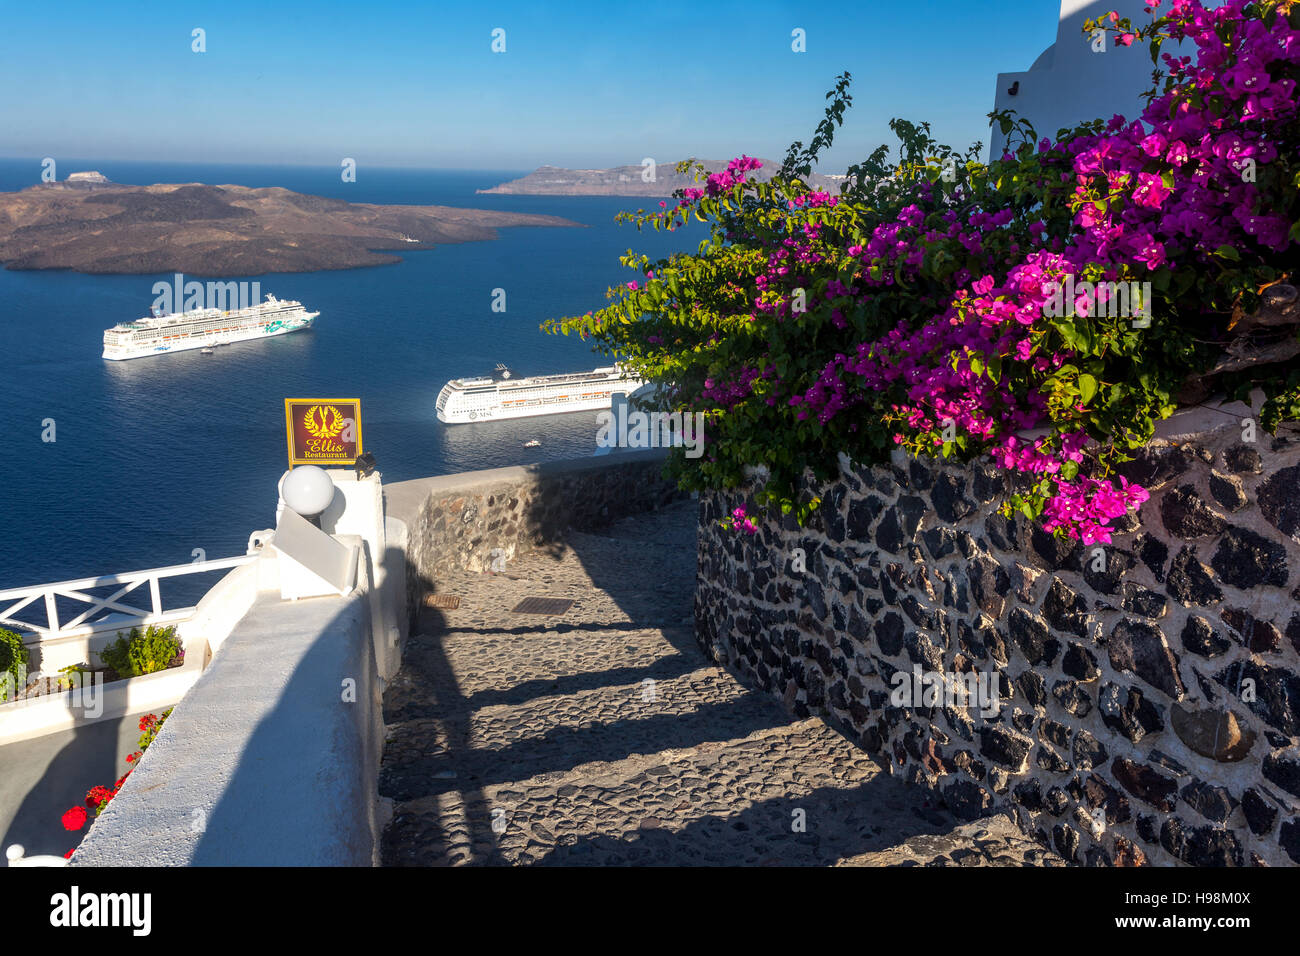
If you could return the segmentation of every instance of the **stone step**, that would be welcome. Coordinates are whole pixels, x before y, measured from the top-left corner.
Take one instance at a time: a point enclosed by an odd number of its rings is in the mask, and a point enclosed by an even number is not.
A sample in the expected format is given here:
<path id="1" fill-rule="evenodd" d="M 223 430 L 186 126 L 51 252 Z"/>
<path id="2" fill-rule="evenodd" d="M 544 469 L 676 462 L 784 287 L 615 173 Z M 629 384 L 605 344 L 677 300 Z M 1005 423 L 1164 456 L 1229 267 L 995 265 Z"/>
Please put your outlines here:
<path id="1" fill-rule="evenodd" d="M 549 692 L 561 692 L 649 678 L 669 677 L 700 666 L 692 632 L 684 626 L 673 628 L 640 628 L 625 622 L 614 622 L 600 631 L 578 628 L 516 633 L 462 631 L 437 637 L 418 635 L 407 640 L 403 666 L 385 690 L 386 720 L 401 720 L 405 708 L 460 706 L 507 702 Z"/>
<path id="2" fill-rule="evenodd" d="M 937 833 L 918 834 L 885 849 L 869 851 L 840 859 L 835 866 L 914 866 L 945 867 L 950 866 L 973 867 L 1010 866 L 1064 867 L 1070 864 L 1054 851 L 1043 847 L 1027 836 L 1006 816 L 1000 815 L 958 825 Z"/>
<path id="3" fill-rule="evenodd" d="M 590 763 L 614 763 L 632 754 L 647 754 L 740 738 L 787 722 L 768 697 L 745 689 L 715 668 L 699 667 L 677 675 L 665 670 L 653 687 L 653 700 L 641 681 L 522 698 L 506 703 L 445 707 L 390 716 L 382 793 L 400 800 L 472 784 L 481 785 L 558 771 L 571 772 Z"/>
<path id="4" fill-rule="evenodd" d="M 883 774 L 857 749 L 814 719 L 758 731 L 738 740 L 712 742 L 604 763 L 587 763 L 569 772 L 543 774 L 471 790 L 453 790 L 405 802 L 388 833 L 390 862 L 429 865 L 790 865 L 949 866 L 1066 865 L 1058 856 L 1034 843 L 1002 817 L 961 824 L 921 792 Z"/>

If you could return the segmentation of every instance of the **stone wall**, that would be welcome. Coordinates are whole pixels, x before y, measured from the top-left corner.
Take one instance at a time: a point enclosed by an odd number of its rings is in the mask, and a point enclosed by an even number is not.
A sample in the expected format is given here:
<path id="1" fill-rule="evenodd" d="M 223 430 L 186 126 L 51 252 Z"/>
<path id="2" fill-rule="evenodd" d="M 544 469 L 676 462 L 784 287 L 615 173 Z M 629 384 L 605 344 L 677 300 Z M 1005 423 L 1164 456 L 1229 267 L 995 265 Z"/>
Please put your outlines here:
<path id="1" fill-rule="evenodd" d="M 818 489 L 824 504 L 808 527 L 770 516 L 754 535 L 721 529 L 716 522 L 747 497 L 742 493 L 702 495 L 696 632 L 706 649 L 800 715 L 819 714 L 905 779 L 932 787 L 963 817 L 1010 810 L 1025 830 L 1080 864 L 1295 865 L 1300 859 L 1300 443 L 1261 434 L 1250 444 L 1232 418 L 1225 427 L 1152 444 L 1125 472 L 1151 489 L 1152 497 L 1110 545 L 1089 547 L 1050 536 L 1022 517 L 997 514 L 1007 475 L 987 462 L 964 465 L 896 459 L 891 467 L 855 468 L 843 461 L 841 480 Z M 915 674 L 987 674 L 997 688 L 996 714 L 960 698 L 915 697 Z"/>
<path id="2" fill-rule="evenodd" d="M 387 513 L 406 525 L 407 590 L 409 610 L 451 569 L 489 570 L 496 561 L 508 562 L 517 554 L 556 539 L 566 528 L 585 530 L 601 527 L 629 515 L 652 510 L 684 495 L 661 475 L 667 451 L 652 450 L 465 473 L 391 484 L 385 487 Z"/>

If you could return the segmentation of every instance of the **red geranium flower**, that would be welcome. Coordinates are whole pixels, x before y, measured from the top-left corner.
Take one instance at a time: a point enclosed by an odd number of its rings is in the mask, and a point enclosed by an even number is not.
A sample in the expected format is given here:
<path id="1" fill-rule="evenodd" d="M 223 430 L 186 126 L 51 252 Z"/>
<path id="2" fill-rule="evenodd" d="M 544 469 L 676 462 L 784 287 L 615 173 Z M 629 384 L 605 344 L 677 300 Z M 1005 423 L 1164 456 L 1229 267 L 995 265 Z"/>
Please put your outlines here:
<path id="1" fill-rule="evenodd" d="M 80 829 L 85 825 L 87 818 L 87 809 L 79 805 L 71 808 L 62 815 L 62 822 L 65 828 L 70 831 L 75 831 Z"/>

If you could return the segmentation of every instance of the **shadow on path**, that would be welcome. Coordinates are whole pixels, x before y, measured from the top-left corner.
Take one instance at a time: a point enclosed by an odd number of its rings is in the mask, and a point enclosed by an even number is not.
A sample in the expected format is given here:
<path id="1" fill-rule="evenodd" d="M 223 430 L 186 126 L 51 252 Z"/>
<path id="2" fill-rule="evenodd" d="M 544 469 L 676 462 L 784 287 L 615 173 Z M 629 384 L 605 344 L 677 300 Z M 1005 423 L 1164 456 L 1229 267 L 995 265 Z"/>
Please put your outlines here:
<path id="1" fill-rule="evenodd" d="M 84 805 L 85 793 L 95 785 L 111 786 L 129 767 L 124 758 L 138 748 L 138 714 L 117 718 L 108 718 L 67 730 L 0 747 L 0 826 L 5 834 L 0 840 L 0 850 L 18 842 L 29 856 L 41 854 L 60 856 L 79 843 L 86 831 L 68 832 L 61 824 L 62 814 L 72 806 Z"/>
<path id="2" fill-rule="evenodd" d="M 851 788 L 822 787 L 797 797 L 780 797 L 762 801 L 734 814 L 701 816 L 680 828 L 644 827 L 616 836 L 589 836 L 551 850 L 535 865 L 619 865 L 652 866 L 707 865 L 825 866 L 865 853 L 884 850 L 921 835 L 941 835 L 955 824 L 949 815 L 931 807 L 924 807 L 916 792 L 898 780 L 880 775 Z"/>

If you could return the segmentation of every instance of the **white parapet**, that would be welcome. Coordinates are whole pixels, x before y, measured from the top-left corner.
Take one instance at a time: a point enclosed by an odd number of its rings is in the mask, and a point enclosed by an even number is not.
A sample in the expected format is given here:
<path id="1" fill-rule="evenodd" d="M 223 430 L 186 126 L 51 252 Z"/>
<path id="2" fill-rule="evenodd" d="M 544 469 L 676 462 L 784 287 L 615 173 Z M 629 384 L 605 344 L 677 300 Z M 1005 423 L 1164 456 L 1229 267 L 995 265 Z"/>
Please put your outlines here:
<path id="1" fill-rule="evenodd" d="M 387 810 L 378 793 L 378 774 L 383 745 L 382 684 L 377 671 L 368 605 L 374 596 L 363 565 L 351 593 L 285 602 L 276 592 L 262 592 L 172 716 L 113 801 L 95 821 L 71 861 L 73 866 L 246 865 L 374 866 Z"/>

